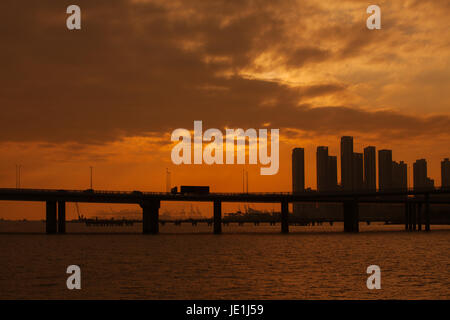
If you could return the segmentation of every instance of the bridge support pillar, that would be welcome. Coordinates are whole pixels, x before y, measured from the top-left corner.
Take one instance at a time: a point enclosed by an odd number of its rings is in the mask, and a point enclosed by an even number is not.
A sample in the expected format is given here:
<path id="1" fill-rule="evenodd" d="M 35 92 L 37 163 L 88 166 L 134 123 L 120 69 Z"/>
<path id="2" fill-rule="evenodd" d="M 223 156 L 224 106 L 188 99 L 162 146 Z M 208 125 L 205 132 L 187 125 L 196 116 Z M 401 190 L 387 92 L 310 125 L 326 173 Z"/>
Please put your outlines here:
<path id="1" fill-rule="evenodd" d="M 289 212 L 288 210 L 289 206 L 287 201 L 282 201 L 281 204 L 281 232 L 286 234 L 289 233 Z"/>
<path id="2" fill-rule="evenodd" d="M 408 219 L 409 211 L 410 205 L 409 207 L 409 202 L 405 202 L 404 205 L 404 215 L 405 231 L 409 230 L 408 229 Z"/>
<path id="3" fill-rule="evenodd" d="M 215 200 L 213 205 L 214 207 L 214 230 L 214 234 L 221 234 L 222 232 L 222 212 L 221 201 L 217 200 Z"/>
<path id="4" fill-rule="evenodd" d="M 58 208 L 57 206 L 58 214 L 58 233 L 60 234 L 64 234 L 66 231 L 66 205 L 65 201 L 58 201 Z"/>
<path id="5" fill-rule="evenodd" d="M 57 212 L 56 201 L 46 201 L 46 233 L 49 234 L 55 234 L 57 230 L 57 215 L 56 217 Z"/>
<path id="6" fill-rule="evenodd" d="M 416 213 L 416 204 L 413 202 L 408 202 L 407 205 L 408 209 L 407 210 L 407 214 L 405 218 L 406 223 L 405 226 L 406 231 L 413 231 L 413 220 L 415 219 Z"/>
<path id="7" fill-rule="evenodd" d="M 412 202 L 414 203 L 411 203 L 411 206 L 409 218 L 409 226 L 408 230 L 411 231 L 413 231 L 413 221 L 415 216 L 416 208 L 416 203 Z"/>
<path id="8" fill-rule="evenodd" d="M 430 209 L 429 198 L 429 194 L 426 194 L 425 197 L 425 231 L 430 231 Z"/>
<path id="9" fill-rule="evenodd" d="M 143 234 L 159 234 L 159 216 L 160 200 L 152 200 L 150 201 L 145 201 L 140 204 L 143 210 L 143 217 L 142 221 L 143 225 Z"/>
<path id="10" fill-rule="evenodd" d="M 405 214 L 404 219 L 405 227 L 405 231 L 408 231 L 409 229 L 409 218 L 411 207 L 411 203 L 407 201 L 404 205 L 405 205 L 404 208 Z"/>
<path id="11" fill-rule="evenodd" d="M 359 232 L 359 211 L 358 202 L 355 200 L 349 200 L 343 202 L 344 220 L 344 232 Z"/>
<path id="12" fill-rule="evenodd" d="M 412 231 L 416 231 L 417 215 L 418 206 L 417 203 L 414 203 L 413 211 L 412 214 L 411 219 L 412 217 L 411 225 L 411 229 Z"/>
<path id="13" fill-rule="evenodd" d="M 422 231 L 422 203 L 418 203 L 417 208 L 418 208 L 417 213 L 417 219 L 418 227 L 418 231 Z"/>

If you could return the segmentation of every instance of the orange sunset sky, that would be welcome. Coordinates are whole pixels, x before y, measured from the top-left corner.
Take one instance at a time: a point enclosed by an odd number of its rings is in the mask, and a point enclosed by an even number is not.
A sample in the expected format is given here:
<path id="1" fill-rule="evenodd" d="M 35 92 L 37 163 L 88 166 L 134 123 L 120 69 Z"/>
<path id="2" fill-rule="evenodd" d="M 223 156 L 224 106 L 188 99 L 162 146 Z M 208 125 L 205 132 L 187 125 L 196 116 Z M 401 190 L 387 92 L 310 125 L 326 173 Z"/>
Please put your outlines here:
<path id="1" fill-rule="evenodd" d="M 408 170 L 416 159 L 427 158 L 430 177 L 440 186 L 440 160 L 450 156 L 450 2 L 444 0 L 422 1 L 418 0 L 380 1 L 322 0 L 318 1 L 114 0 L 29 1 L 1 0 L 0 5 L 0 188 L 16 187 L 15 165 L 21 164 L 21 187 L 26 188 L 89 189 L 89 167 L 94 166 L 94 189 L 117 190 L 165 191 L 166 167 L 172 172 L 172 185 L 210 185 L 213 192 L 242 191 L 242 168 L 249 170 L 249 191 L 291 191 L 291 150 L 295 147 L 305 147 L 306 186 L 316 188 L 315 152 L 318 145 L 329 146 L 331 155 L 339 155 L 339 142 L 342 135 L 354 135 L 356 153 L 369 145 L 393 150 L 393 159 L 408 162 Z M 170 134 L 176 128 L 193 129 L 193 120 L 203 120 L 203 128 L 274 128 L 280 128 L 280 167 L 277 176 L 260 176 L 259 165 L 173 165 L 170 156 L 172 145 Z M 44 205 L 0 202 L 0 218 L 44 218 Z M 66 7 L 72 4 L 80 5 L 82 14 L 82 30 L 70 32 L 66 27 Z M 382 30 L 368 30 L 366 8 L 372 4 L 380 5 L 382 14 Z M 82 205 L 88 216 L 103 208 L 98 205 Z M 68 206 L 68 219 L 76 217 L 74 209 Z"/>

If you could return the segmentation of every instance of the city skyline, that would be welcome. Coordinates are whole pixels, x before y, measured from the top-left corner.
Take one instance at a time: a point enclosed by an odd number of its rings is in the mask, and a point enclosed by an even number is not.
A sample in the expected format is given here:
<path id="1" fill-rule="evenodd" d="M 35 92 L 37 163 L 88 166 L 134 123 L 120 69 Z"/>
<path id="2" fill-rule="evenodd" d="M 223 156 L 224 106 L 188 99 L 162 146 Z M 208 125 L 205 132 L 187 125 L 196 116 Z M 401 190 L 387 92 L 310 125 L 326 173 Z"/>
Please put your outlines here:
<path id="1" fill-rule="evenodd" d="M 303 171 L 303 188 L 316 190 L 317 186 L 317 149 L 323 149 L 324 153 L 328 158 L 325 177 L 329 181 L 328 172 L 332 172 L 331 187 L 325 187 L 325 190 L 337 190 L 341 184 L 341 157 L 335 155 L 340 153 L 339 148 L 320 145 L 315 147 L 311 146 L 304 148 L 294 148 L 290 150 L 292 154 L 289 158 L 291 164 L 287 169 L 285 165 L 280 167 L 281 174 L 274 176 L 284 180 L 281 188 L 273 187 L 269 189 L 259 183 L 262 179 L 259 175 L 259 165 L 238 165 L 221 167 L 217 166 L 202 166 L 180 168 L 176 166 L 170 166 L 170 172 L 174 174 L 172 185 L 190 184 L 205 185 L 210 185 L 213 192 L 239 192 L 242 188 L 242 167 L 249 173 L 249 192 L 295 192 L 293 176 L 294 167 L 292 165 L 293 151 L 297 149 L 298 157 L 303 159 L 303 170 L 299 169 L 296 174 L 300 175 Z M 379 152 L 385 152 L 389 155 L 393 153 L 391 149 L 385 149 L 377 150 L 376 146 L 368 146 L 351 136 L 345 136 L 357 146 L 349 149 L 362 152 L 353 152 L 352 159 L 352 186 L 353 182 L 353 164 L 355 160 L 354 155 L 359 158 L 358 162 L 363 164 L 359 168 L 359 179 L 365 189 L 367 181 L 366 176 L 375 174 L 376 187 L 379 185 Z M 17 167 L 21 168 L 21 178 L 20 185 L 24 188 L 51 188 L 86 189 L 90 187 L 90 167 L 84 169 L 83 183 L 78 186 L 59 184 L 51 186 L 41 185 L 30 185 L 27 178 L 26 166 L 18 165 L 16 168 L 16 177 L 10 179 L 9 183 L 1 187 L 14 187 L 17 179 Z M 185 179 L 185 175 L 179 175 L 181 171 L 192 170 L 196 172 L 224 170 L 228 172 L 234 172 L 228 181 L 235 180 L 234 184 L 226 188 L 209 178 L 203 179 Z M 4 213 L 0 217 L 7 218 L 23 217 L 34 219 L 40 217 L 36 212 L 38 204 L 23 204 L 1 203 L 0 207 Z M 396 166 L 401 173 L 407 165 L 407 182 L 404 175 L 396 175 L 401 179 L 396 183 L 404 186 L 405 181 L 410 188 L 414 187 L 413 165 L 418 159 L 413 158 L 407 162 L 394 157 L 391 170 Z M 161 185 L 156 188 L 149 188 L 133 185 L 122 187 L 118 183 L 115 190 L 165 191 L 167 187 L 167 170 L 165 166 L 159 176 Z M 439 162 L 440 166 L 436 169 L 436 163 L 432 163 L 434 170 L 438 175 L 430 174 L 429 163 L 427 161 L 427 178 L 434 181 L 434 186 L 440 186 L 442 173 L 448 173 L 449 161 L 444 158 Z M 104 176 L 96 174 L 102 169 L 94 166 L 94 189 L 101 190 L 112 190 L 112 186 L 105 186 Z M 286 148 L 281 148 L 280 162 L 285 163 Z M 88 206 L 87 210 L 92 214 L 101 208 L 97 206 Z M 271 210 L 271 206 L 261 206 L 256 207 L 265 210 Z M 229 205 L 228 210 L 238 210 L 238 206 Z M 177 210 L 180 208 L 168 206 L 168 210 Z M 370 159 L 371 165 L 367 165 L 365 158 Z M 202 212 L 209 211 L 204 206 Z M 301 185 L 298 185 L 297 189 L 301 190 Z M 365 172 L 369 169 L 372 173 Z M 335 169 L 330 171 L 330 167 Z"/>
<path id="2" fill-rule="evenodd" d="M 354 152 L 353 144 L 354 138 L 350 136 L 343 136 L 340 143 L 341 165 L 341 180 L 337 180 L 337 167 L 336 156 L 330 156 L 328 146 L 318 146 L 316 150 L 316 191 L 334 191 L 339 189 L 344 191 L 379 190 L 383 191 L 395 189 L 399 190 L 433 188 L 437 187 L 434 180 L 428 176 L 427 159 L 417 159 L 411 166 L 411 174 L 408 168 L 408 164 L 401 160 L 393 161 L 393 150 L 387 149 L 378 150 L 378 161 L 376 161 L 376 146 L 370 146 L 364 147 L 364 153 Z M 305 166 L 304 149 L 296 147 L 292 152 L 292 192 L 296 193 L 311 189 L 310 187 L 305 187 L 304 174 Z M 450 187 L 450 161 L 448 157 L 441 161 L 441 187 Z M 412 184 L 410 185 L 409 177 L 412 176 Z"/>

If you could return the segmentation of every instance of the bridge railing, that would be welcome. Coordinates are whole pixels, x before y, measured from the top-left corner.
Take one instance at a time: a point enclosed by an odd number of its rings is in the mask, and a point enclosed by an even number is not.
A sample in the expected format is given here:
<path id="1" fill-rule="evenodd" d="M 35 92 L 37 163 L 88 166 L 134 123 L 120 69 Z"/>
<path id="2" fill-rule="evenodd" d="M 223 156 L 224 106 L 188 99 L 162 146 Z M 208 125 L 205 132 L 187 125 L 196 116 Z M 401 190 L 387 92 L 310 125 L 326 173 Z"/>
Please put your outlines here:
<path id="1" fill-rule="evenodd" d="M 237 193 L 229 192 L 208 193 L 210 195 L 221 196 L 240 196 L 244 197 L 261 196 L 288 196 L 292 195 L 331 196 L 387 196 L 404 195 L 408 194 L 412 195 L 416 194 L 441 193 L 450 194 L 450 187 L 442 187 L 438 188 L 418 188 L 400 189 L 372 190 L 358 190 L 354 191 L 344 190 L 327 191 L 307 190 L 300 192 L 250 192 L 252 193 L 242 192 Z M 26 193 L 30 194 L 49 193 L 62 193 L 82 195 L 94 194 L 97 195 L 119 195 L 128 196 L 132 195 L 139 196 L 170 196 L 172 197 L 188 195 L 199 196 L 204 196 L 208 194 L 182 193 L 178 193 L 174 194 L 170 192 L 144 192 L 135 190 L 131 191 L 98 190 L 88 189 L 82 190 L 60 189 L 34 189 L 12 188 L 0 188 L 0 192 L 5 193 L 15 193 L 22 194 Z"/>

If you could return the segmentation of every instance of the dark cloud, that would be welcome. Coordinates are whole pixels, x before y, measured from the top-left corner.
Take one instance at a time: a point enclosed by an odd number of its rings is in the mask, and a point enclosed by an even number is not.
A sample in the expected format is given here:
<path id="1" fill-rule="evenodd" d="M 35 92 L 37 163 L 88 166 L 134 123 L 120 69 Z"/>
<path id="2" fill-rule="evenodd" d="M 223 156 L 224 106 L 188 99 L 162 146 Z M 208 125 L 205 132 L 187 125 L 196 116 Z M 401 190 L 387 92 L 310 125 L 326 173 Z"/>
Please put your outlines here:
<path id="1" fill-rule="evenodd" d="M 287 65 L 293 67 L 300 67 L 307 63 L 312 62 L 318 62 L 323 61 L 329 58 L 330 53 L 329 51 L 314 47 L 304 47 L 296 49 L 288 56 Z"/>
<path id="2" fill-rule="evenodd" d="M 2 39 L 0 85 L 0 139 L 4 141 L 31 141 L 101 143 L 125 136 L 164 132 L 180 127 L 191 127 L 194 120 L 203 120 L 207 127 L 239 126 L 244 127 L 258 127 L 267 122 L 276 127 L 309 130 L 318 134 L 329 133 L 339 134 L 350 127 L 355 130 L 378 132 L 402 132 L 404 137 L 445 130 L 449 124 L 449 117 L 425 118 L 404 115 L 389 111 L 372 112 L 346 107 L 313 108 L 304 106 L 305 99 L 330 95 L 346 91 L 346 84 L 333 82 L 300 87 L 291 87 L 272 81 L 244 78 L 238 74 L 241 69 L 252 65 L 254 59 L 264 52 L 278 53 L 289 68 L 299 68 L 335 59 L 340 59 L 360 54 L 362 49 L 375 41 L 360 30 L 349 36 L 347 28 L 332 29 L 328 37 L 339 39 L 346 37 L 343 49 L 334 52 L 319 46 L 289 43 L 285 22 L 277 12 L 294 4 L 289 0 L 276 5 L 269 1 L 244 2 L 236 1 L 148 2 L 133 4 L 129 1 L 77 1 L 83 11 L 82 31 L 69 31 L 65 28 L 66 8 L 72 2 L 47 0 L 26 3 L 10 0 L 3 0 L 0 5 L 2 24 L 0 35 Z M 312 7 L 305 7 L 309 13 Z"/>

